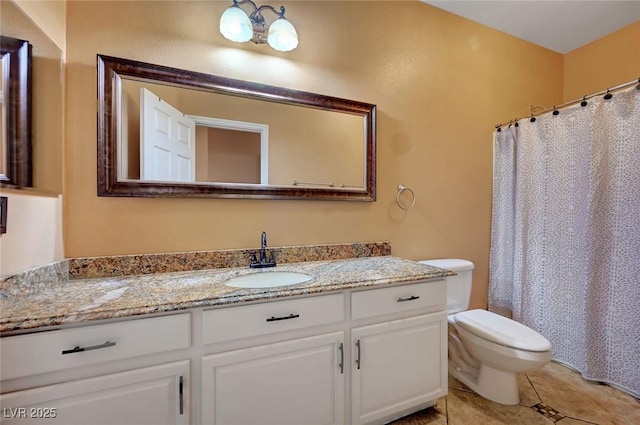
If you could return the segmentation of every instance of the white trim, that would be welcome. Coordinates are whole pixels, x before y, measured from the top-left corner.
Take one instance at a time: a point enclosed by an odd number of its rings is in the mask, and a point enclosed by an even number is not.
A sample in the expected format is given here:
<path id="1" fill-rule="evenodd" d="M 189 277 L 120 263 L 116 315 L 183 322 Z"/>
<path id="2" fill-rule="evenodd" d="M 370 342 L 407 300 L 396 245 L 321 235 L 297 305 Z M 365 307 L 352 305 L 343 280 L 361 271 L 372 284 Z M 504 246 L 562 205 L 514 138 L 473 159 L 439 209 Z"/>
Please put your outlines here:
<path id="1" fill-rule="evenodd" d="M 112 112 L 116 115 L 118 121 L 117 126 L 118 130 L 116 135 L 117 141 L 117 152 L 119 157 L 117 167 L 117 181 L 128 181 L 128 118 L 126 115 L 126 106 L 123 102 L 122 83 L 121 77 L 116 73 L 114 78 L 115 106 L 115 111 Z"/>
<path id="2" fill-rule="evenodd" d="M 264 185 L 268 185 L 268 166 L 269 162 L 268 158 L 269 152 L 269 126 L 265 124 L 232 120 L 192 115 L 186 115 L 190 118 L 195 121 L 196 125 L 214 128 L 250 132 L 260 134 L 260 156 L 261 160 L 260 175 L 260 184 Z"/>
<path id="3" fill-rule="evenodd" d="M 362 188 L 366 193 L 366 189 L 368 180 L 367 172 L 368 170 L 367 163 L 368 147 L 366 135 L 367 133 L 367 121 L 366 118 L 363 122 L 363 141 L 362 139 L 363 147 L 362 167 L 363 177 L 362 184 Z"/>

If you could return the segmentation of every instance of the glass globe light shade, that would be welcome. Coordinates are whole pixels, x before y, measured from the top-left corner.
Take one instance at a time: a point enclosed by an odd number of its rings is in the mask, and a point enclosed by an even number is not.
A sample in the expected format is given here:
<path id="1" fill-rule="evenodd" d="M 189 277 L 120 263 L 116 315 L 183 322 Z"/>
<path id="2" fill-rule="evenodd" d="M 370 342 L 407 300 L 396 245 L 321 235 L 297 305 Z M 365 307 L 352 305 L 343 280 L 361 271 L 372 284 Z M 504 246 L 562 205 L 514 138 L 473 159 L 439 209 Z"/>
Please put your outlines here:
<path id="1" fill-rule="evenodd" d="M 228 8 L 222 15 L 220 19 L 220 31 L 223 36 L 229 40 L 236 42 L 248 42 L 253 36 L 253 27 L 249 18 L 245 12 L 239 7 L 234 5 Z"/>
<path id="2" fill-rule="evenodd" d="M 298 44 L 298 35 L 293 25 L 289 21 L 284 18 L 279 18 L 270 25 L 267 40 L 269 45 L 276 50 L 285 52 L 290 51 L 296 48 Z"/>

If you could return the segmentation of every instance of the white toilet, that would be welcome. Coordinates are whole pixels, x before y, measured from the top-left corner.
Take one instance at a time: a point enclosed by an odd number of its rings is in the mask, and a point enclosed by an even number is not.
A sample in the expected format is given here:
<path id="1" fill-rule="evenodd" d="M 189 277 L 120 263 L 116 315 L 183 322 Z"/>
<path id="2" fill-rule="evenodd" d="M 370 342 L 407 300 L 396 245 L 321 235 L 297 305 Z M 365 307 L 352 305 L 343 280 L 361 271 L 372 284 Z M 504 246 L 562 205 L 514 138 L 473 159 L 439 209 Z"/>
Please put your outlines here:
<path id="1" fill-rule="evenodd" d="M 449 332 L 448 342 L 449 360 L 449 373 L 483 397 L 502 404 L 515 405 L 519 403 L 519 398 L 516 374 L 538 370 L 551 360 L 551 344 L 546 338 L 529 328 L 512 320 L 485 310 L 467 310 L 471 292 L 473 263 L 466 260 L 454 259 L 419 261 L 424 264 L 454 271 L 458 275 L 447 278 L 447 293 Z"/>

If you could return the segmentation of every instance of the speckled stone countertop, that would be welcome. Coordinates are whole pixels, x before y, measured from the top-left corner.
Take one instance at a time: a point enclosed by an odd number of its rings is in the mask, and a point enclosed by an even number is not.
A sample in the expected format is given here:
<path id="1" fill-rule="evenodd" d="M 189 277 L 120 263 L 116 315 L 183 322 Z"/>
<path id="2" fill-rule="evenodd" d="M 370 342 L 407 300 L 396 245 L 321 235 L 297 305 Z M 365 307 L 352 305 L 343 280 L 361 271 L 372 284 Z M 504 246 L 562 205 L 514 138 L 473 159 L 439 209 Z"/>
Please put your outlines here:
<path id="1" fill-rule="evenodd" d="M 330 292 L 353 288 L 363 288 L 451 276 L 455 273 L 391 256 L 372 257 L 282 264 L 270 269 L 222 268 L 205 270 L 68 280 L 52 285 L 45 290 L 20 296 L 7 295 L 0 300 L 0 332 L 23 331 L 44 327 L 98 320 L 134 316 L 202 307 L 211 307 Z M 251 273 L 268 273 L 275 271 L 287 271 L 305 273 L 312 276 L 312 280 L 296 285 L 256 289 L 245 289 L 226 286 L 224 282 L 230 278 Z"/>

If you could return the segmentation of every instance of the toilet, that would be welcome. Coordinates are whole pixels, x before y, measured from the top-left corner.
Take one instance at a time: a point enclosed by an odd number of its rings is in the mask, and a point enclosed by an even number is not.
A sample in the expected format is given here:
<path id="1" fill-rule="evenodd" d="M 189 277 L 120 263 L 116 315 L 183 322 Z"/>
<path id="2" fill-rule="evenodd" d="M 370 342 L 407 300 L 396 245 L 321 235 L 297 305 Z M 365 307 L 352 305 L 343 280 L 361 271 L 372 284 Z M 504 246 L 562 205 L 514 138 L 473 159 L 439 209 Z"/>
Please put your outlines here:
<path id="1" fill-rule="evenodd" d="M 449 373 L 481 396 L 498 403 L 509 405 L 518 405 L 519 398 L 516 374 L 535 371 L 546 365 L 551 359 L 551 343 L 537 332 L 515 321 L 482 309 L 467 310 L 470 297 L 474 264 L 470 261 L 458 259 L 421 260 L 420 263 L 456 272 L 457 276 L 447 277 L 447 289 Z"/>

